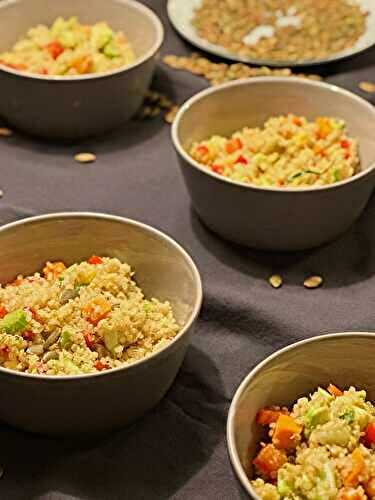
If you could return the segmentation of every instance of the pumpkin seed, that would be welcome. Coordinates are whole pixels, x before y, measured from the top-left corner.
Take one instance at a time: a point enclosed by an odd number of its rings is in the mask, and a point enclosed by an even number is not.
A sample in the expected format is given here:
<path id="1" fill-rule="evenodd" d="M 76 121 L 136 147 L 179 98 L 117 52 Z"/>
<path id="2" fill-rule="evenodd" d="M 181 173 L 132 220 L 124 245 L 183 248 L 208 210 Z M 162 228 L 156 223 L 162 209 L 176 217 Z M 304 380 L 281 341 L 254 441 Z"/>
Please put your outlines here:
<path id="1" fill-rule="evenodd" d="M 3 137 L 10 137 L 13 133 L 14 132 L 10 129 L 5 127 L 0 127 L 0 136 Z"/>
<path id="2" fill-rule="evenodd" d="M 75 160 L 80 163 L 91 163 L 96 161 L 96 155 L 91 153 L 80 153 L 75 155 Z"/>
<path id="3" fill-rule="evenodd" d="M 365 92 L 370 93 L 375 93 L 375 83 L 367 82 L 368 81 L 364 81 L 359 84 L 359 88 Z"/>
<path id="4" fill-rule="evenodd" d="M 50 360 L 54 359 L 58 359 L 59 357 L 59 355 L 57 351 L 48 351 L 47 354 L 46 352 L 42 358 L 43 363 L 44 362 L 48 362 Z"/>
<path id="5" fill-rule="evenodd" d="M 60 330 L 56 330 L 49 335 L 44 344 L 44 346 L 46 349 L 48 348 L 56 342 L 57 342 L 60 337 L 61 333 L 61 331 Z"/>
<path id="6" fill-rule="evenodd" d="M 280 275 L 273 275 L 269 278 L 269 282 L 272 287 L 277 289 L 281 287 L 283 283 L 283 281 Z"/>
<path id="7" fill-rule="evenodd" d="M 74 288 L 76 289 L 64 289 L 61 294 L 60 297 L 60 302 L 61 304 L 65 304 L 69 302 L 69 300 L 72 300 L 76 298 L 79 294 L 79 288 Z"/>
<path id="8" fill-rule="evenodd" d="M 323 282 L 323 278 L 320 276 L 314 275 L 316 276 L 311 276 L 306 279 L 305 278 L 304 284 L 305 288 L 312 289 L 319 288 L 317 287 L 321 286 Z"/>

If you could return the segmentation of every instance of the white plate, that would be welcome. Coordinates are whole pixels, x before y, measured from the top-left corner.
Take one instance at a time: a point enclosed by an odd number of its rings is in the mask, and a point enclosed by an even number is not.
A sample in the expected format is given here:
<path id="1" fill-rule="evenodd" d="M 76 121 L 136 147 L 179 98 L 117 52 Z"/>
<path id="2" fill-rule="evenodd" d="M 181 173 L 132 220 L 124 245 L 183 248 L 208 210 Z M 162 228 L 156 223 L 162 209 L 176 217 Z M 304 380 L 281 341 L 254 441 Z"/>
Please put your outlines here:
<path id="1" fill-rule="evenodd" d="M 194 10 L 201 5 L 201 0 L 168 0 L 167 8 L 170 21 L 176 30 L 189 42 L 203 50 L 222 57 L 233 60 L 243 62 L 278 67 L 284 66 L 289 67 L 314 65 L 332 62 L 357 54 L 375 45 L 375 0 L 357 0 L 357 2 L 365 11 L 369 12 L 367 19 L 367 28 L 365 34 L 358 40 L 354 46 L 350 48 L 323 59 L 296 61 L 286 61 L 264 60 L 251 58 L 232 53 L 223 47 L 207 41 L 199 36 L 191 22 L 194 14 Z"/>

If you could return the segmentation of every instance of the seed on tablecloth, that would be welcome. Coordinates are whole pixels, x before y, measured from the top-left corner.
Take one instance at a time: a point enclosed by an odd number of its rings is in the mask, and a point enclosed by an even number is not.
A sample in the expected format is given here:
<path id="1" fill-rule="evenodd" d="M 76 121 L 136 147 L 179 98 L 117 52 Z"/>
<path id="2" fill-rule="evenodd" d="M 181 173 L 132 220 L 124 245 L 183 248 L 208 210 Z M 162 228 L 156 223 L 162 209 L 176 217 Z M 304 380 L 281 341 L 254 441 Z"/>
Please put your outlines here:
<path id="1" fill-rule="evenodd" d="M 375 83 L 365 81 L 359 83 L 359 88 L 365 92 L 370 93 L 375 93 Z"/>
<path id="2" fill-rule="evenodd" d="M 283 281 L 280 275 L 273 275 L 269 278 L 269 282 L 272 287 L 277 289 L 281 287 L 283 283 Z"/>
<path id="3" fill-rule="evenodd" d="M 4 469 L 0 464 L 0 479 L 3 477 L 4 473 Z"/>
<path id="4" fill-rule="evenodd" d="M 311 276 L 306 279 L 305 278 L 304 284 L 305 288 L 312 289 L 319 288 L 317 287 L 321 286 L 323 282 L 323 278 L 320 276 L 316 276 Z"/>
<path id="5" fill-rule="evenodd" d="M 10 129 L 5 127 L 0 127 L 0 136 L 3 137 L 10 137 L 13 133 L 14 132 Z"/>
<path id="6" fill-rule="evenodd" d="M 91 153 L 80 153 L 75 155 L 75 160 L 80 163 L 90 163 L 95 162 L 97 156 Z"/>
<path id="7" fill-rule="evenodd" d="M 4 194 L 3 190 L 0 189 L 0 198 L 2 198 Z"/>
<path id="8" fill-rule="evenodd" d="M 179 106 L 174 105 L 164 116 L 164 118 L 166 122 L 172 124 L 178 112 L 179 108 Z"/>

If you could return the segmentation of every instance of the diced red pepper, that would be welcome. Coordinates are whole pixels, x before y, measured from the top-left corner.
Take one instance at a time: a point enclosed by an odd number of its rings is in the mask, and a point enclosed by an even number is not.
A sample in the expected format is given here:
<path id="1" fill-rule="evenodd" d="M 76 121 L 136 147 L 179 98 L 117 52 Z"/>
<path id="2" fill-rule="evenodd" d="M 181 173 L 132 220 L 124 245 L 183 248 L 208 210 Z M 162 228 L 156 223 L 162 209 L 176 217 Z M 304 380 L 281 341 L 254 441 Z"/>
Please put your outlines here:
<path id="1" fill-rule="evenodd" d="M 95 341 L 94 337 L 93 336 L 90 332 L 86 332 L 85 334 L 84 332 L 84 339 L 86 344 L 89 349 L 91 349 L 94 347 Z"/>
<path id="2" fill-rule="evenodd" d="M 53 41 L 46 46 L 46 49 L 52 57 L 53 59 L 57 59 L 64 51 L 65 50 L 63 46 L 57 41 Z"/>
<path id="3" fill-rule="evenodd" d="M 335 397 L 339 397 L 343 395 L 343 391 L 334 385 L 335 384 L 330 383 L 328 387 L 327 386 L 327 391 L 333 396 Z"/>
<path id="4" fill-rule="evenodd" d="M 48 75 L 49 73 L 48 69 L 46 68 L 42 68 L 39 70 L 39 74 Z"/>
<path id="5" fill-rule="evenodd" d="M 8 315 L 8 311 L 6 307 L 1 305 L 0 306 L 0 319 L 2 319 L 7 313 Z"/>
<path id="6" fill-rule="evenodd" d="M 375 444 L 375 422 L 368 424 L 367 428 L 366 429 L 364 438 L 367 445 L 368 446 L 372 446 L 370 445 Z"/>
<path id="7" fill-rule="evenodd" d="M 93 255 L 88 259 L 88 263 L 94 265 L 102 264 L 103 262 L 102 258 L 98 256 Z"/>
<path id="8" fill-rule="evenodd" d="M 35 335 L 36 334 L 32 331 L 26 331 L 22 333 L 22 337 L 27 341 L 32 341 L 34 339 Z"/>
<path id="9" fill-rule="evenodd" d="M 344 157 L 346 160 L 350 158 L 351 156 L 350 152 L 347 152 L 344 156 Z"/>
<path id="10" fill-rule="evenodd" d="M 248 164 L 248 161 L 244 156 L 240 155 L 237 159 L 235 163 L 246 164 Z"/>
<path id="11" fill-rule="evenodd" d="M 216 173 L 219 174 L 223 174 L 224 169 L 223 168 L 222 166 L 216 165 L 212 165 L 211 170 Z"/>
<path id="12" fill-rule="evenodd" d="M 242 148 L 243 146 L 241 140 L 238 138 L 233 138 L 228 141 L 225 147 L 227 153 L 230 154 Z"/>
<path id="13" fill-rule="evenodd" d="M 203 145 L 199 145 L 196 149 L 197 153 L 201 154 L 199 155 L 204 155 L 208 154 L 209 150 L 207 147 L 208 146 Z"/>
<path id="14" fill-rule="evenodd" d="M 98 371 L 102 371 L 108 369 L 109 367 L 109 366 L 105 364 L 100 361 L 96 361 L 94 365 L 95 367 Z"/>
<path id="15" fill-rule="evenodd" d="M 2 345 L 0 347 L 0 361 L 4 361 L 8 359 L 9 357 L 10 350 L 8 346 Z"/>
<path id="16" fill-rule="evenodd" d="M 340 143 L 341 147 L 344 149 L 348 149 L 350 147 L 351 143 L 347 140 L 342 140 Z"/>

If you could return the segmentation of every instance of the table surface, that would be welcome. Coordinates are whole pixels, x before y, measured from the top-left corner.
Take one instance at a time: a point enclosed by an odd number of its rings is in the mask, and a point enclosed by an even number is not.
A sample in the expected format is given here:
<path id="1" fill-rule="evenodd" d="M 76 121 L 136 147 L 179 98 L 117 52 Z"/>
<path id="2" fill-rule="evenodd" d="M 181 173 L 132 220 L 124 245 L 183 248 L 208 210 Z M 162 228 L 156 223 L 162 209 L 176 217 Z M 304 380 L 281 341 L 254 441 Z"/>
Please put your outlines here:
<path id="1" fill-rule="evenodd" d="M 66 210 L 102 211 L 137 219 L 161 229 L 181 243 L 197 262 L 204 282 L 204 303 L 193 341 L 181 370 L 172 388 L 156 409 L 130 428 L 89 443 L 78 443 L 72 440 L 54 440 L 20 432 L 4 425 L 0 427 L 0 462 L 6 470 L 0 484 L 0 498 L 5 500 L 34 499 L 67 500 L 168 499 L 239 499 L 236 482 L 228 460 L 225 439 L 226 416 L 231 399 L 239 383 L 255 364 L 275 350 L 292 342 L 322 333 L 346 331 L 372 331 L 375 325 L 374 305 L 375 269 L 375 203 L 374 198 L 357 224 L 336 242 L 317 250 L 289 255 L 263 253 L 236 247 L 221 240 L 204 228 L 192 210 L 178 167 L 170 139 L 170 128 L 160 117 L 149 121 L 133 122 L 112 135 L 78 144 L 64 145 L 39 142 L 17 134 L 0 142 L 0 185 L 5 195 L 0 201 L 0 223 L 36 214 Z M 375 81 L 375 49 L 353 59 L 335 64 L 323 69 L 327 80 L 365 96 L 358 88 L 358 82 L 365 80 Z M 180 103 L 208 85 L 202 78 L 173 70 L 160 63 L 153 87 L 168 94 Z M 178 37 L 168 23 L 165 0 L 144 1 L 159 14 L 166 28 L 166 38 L 162 53 L 187 54 L 193 49 Z M 300 287 L 304 277 L 314 272 L 325 276 L 325 286 L 311 292 Z M 73 160 L 73 154 L 85 150 L 98 154 L 96 163 L 82 167 Z M 286 284 L 279 290 L 273 290 L 266 280 L 276 268 L 283 276 Z M 10 395 L 3 395 L 3 405 Z"/>

